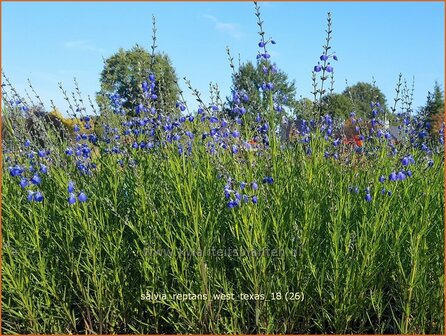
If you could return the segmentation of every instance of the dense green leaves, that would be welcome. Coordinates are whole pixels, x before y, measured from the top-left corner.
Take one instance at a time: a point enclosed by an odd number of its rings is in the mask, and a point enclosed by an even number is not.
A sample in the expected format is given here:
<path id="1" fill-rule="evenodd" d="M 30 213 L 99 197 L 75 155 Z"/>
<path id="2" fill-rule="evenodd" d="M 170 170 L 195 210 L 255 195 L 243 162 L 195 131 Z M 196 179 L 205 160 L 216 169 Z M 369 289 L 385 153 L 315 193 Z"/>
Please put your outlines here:
<path id="1" fill-rule="evenodd" d="M 4 169 L 2 216 L 3 244 L 3 332 L 8 333 L 308 333 L 443 333 L 444 194 L 443 164 L 441 155 L 435 157 L 427 176 L 423 153 L 414 151 L 415 164 L 410 167 L 414 176 L 403 181 L 379 183 L 378 176 L 389 174 L 401 160 L 384 155 L 364 163 L 360 154 L 350 153 L 357 164 L 349 165 L 323 157 L 328 145 L 322 137 L 314 136 L 310 144 L 313 154 L 309 157 L 302 142 L 265 156 L 243 155 L 244 162 L 229 153 L 221 157 L 229 175 L 238 181 L 257 181 L 260 187 L 254 192 L 248 183 L 243 192 L 258 195 L 258 204 L 244 203 L 235 209 L 228 209 L 223 189 L 228 180 L 219 177 L 218 165 L 195 137 L 191 156 L 179 155 L 175 145 L 167 146 L 154 153 L 131 152 L 131 159 L 138 159 L 138 166 L 121 168 L 113 155 L 101 155 L 95 160 L 99 168 L 90 176 L 81 175 L 74 167 L 51 167 L 41 187 L 46 199 L 41 203 L 28 203 L 25 192 Z M 76 179 L 76 188 L 89 196 L 88 202 L 67 205 L 67 188 L 68 179 Z M 272 168 L 274 172 L 274 184 L 261 184 L 262 179 Z M 364 189 L 371 186 L 372 203 L 364 200 Z M 255 251 L 258 255 L 236 255 L 234 251 Z M 233 294 L 235 299 L 214 298 L 218 294 Z M 381 187 L 393 191 L 392 197 L 381 193 Z M 351 193 L 350 186 L 358 186 L 359 194 Z M 173 298 L 178 295 L 191 295 L 190 299 Z"/>
<path id="2" fill-rule="evenodd" d="M 143 81 L 148 81 L 149 74 L 153 73 L 156 78 L 156 91 L 158 98 L 154 104 L 154 107 L 168 113 L 175 113 L 175 105 L 179 97 L 179 92 L 176 74 L 170 60 L 166 54 L 155 54 L 155 59 L 152 61 L 152 55 L 142 47 L 137 45 L 130 50 L 125 50 L 121 49 L 116 53 L 105 60 L 104 67 L 100 76 L 101 89 L 97 97 L 98 102 L 100 106 L 109 106 L 110 103 L 108 98 L 112 93 L 117 93 L 125 100 L 123 105 L 132 115 L 137 105 L 145 101 L 143 96 L 142 85 Z"/>
<path id="3" fill-rule="evenodd" d="M 380 90 L 379 88 L 371 84 L 363 82 L 359 82 L 354 85 L 348 87 L 340 94 L 336 94 L 327 95 L 322 98 L 322 109 L 324 114 L 328 113 L 336 117 L 343 118 L 347 118 L 351 112 L 355 112 L 356 116 L 366 119 L 372 118 L 372 110 L 371 103 L 379 103 L 386 113 L 388 113 L 386 97 Z"/>
<path id="4" fill-rule="evenodd" d="M 425 123 L 427 123 L 432 135 L 437 136 L 442 123 L 444 122 L 444 94 L 438 82 L 435 82 L 433 92 L 428 92 L 426 104 L 424 106 L 420 107 L 418 112 L 423 119 Z"/>
<path id="5" fill-rule="evenodd" d="M 277 69 L 275 65 L 264 60 L 255 64 L 249 61 L 241 65 L 236 73 L 232 77 L 233 91 L 246 92 L 250 100 L 242 105 L 246 108 L 248 114 L 256 116 L 258 113 L 262 116 L 266 116 L 268 112 L 271 101 L 269 95 L 264 92 L 261 88 L 263 83 L 273 83 L 275 92 L 278 92 L 277 99 L 281 106 L 285 107 L 289 111 L 295 107 L 296 102 L 295 98 L 296 90 L 294 81 L 290 81 L 287 74 L 283 70 Z M 275 69 L 275 73 L 269 72 L 265 73 L 272 65 Z M 230 96 L 229 98 L 230 108 L 234 107 Z"/>

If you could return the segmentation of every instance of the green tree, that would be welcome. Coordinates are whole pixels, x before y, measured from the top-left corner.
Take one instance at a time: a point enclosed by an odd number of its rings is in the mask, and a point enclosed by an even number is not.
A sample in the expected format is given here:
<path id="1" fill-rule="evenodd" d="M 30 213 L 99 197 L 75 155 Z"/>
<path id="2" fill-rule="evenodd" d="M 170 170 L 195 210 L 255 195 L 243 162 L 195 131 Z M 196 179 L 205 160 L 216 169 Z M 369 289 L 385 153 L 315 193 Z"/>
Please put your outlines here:
<path id="1" fill-rule="evenodd" d="M 314 113 L 315 113 L 313 101 L 310 99 L 305 97 L 301 97 L 296 103 L 294 106 L 294 115 L 296 118 L 309 120 L 314 119 Z"/>
<path id="2" fill-rule="evenodd" d="M 437 120 L 441 120 L 439 116 L 444 110 L 444 94 L 442 89 L 438 82 L 435 82 L 433 92 L 428 92 L 426 104 L 419 108 L 419 114 L 424 122 L 427 128 L 431 131 L 435 131 L 439 127 L 434 127 L 434 124 L 437 124 Z"/>
<path id="3" fill-rule="evenodd" d="M 155 93 L 158 97 L 155 102 L 153 107 L 169 114 L 178 112 L 175 105 L 179 98 L 179 90 L 177 84 L 177 76 L 169 58 L 166 54 L 156 53 L 152 61 L 152 56 L 147 50 L 137 45 L 130 50 L 121 49 L 116 53 L 105 60 L 103 69 L 100 76 L 101 89 L 97 96 L 97 101 L 100 106 L 110 107 L 110 102 L 109 95 L 117 93 L 123 100 L 123 107 L 132 114 L 137 106 L 144 101 L 142 86 L 143 81 L 148 81 L 149 74 L 153 73 L 155 76 Z"/>
<path id="4" fill-rule="evenodd" d="M 255 117 L 258 113 L 262 116 L 266 116 L 268 112 L 271 101 L 269 95 L 265 94 L 261 88 L 263 83 L 271 83 L 275 86 L 273 90 L 274 94 L 275 104 L 285 107 L 282 113 L 286 113 L 295 108 L 296 104 L 295 94 L 296 90 L 294 81 L 289 81 L 286 73 L 276 67 L 276 65 L 266 61 L 259 62 L 255 65 L 249 61 L 240 66 L 238 70 L 232 77 L 232 88 L 233 92 L 245 92 L 250 100 L 242 102 L 248 116 Z M 236 106 L 231 96 L 228 100 L 231 110 Z M 273 69 L 273 72 L 265 73 L 267 69 Z"/>
<path id="5" fill-rule="evenodd" d="M 350 98 L 344 94 L 333 93 L 335 94 L 325 95 L 322 99 L 322 110 L 324 114 L 330 114 L 334 117 L 338 118 L 345 119 L 349 117 L 350 113 L 354 111 L 354 105 Z M 370 102 L 369 104 L 369 111 L 370 109 Z"/>
<path id="6" fill-rule="evenodd" d="M 358 117 L 366 118 L 370 118 L 372 114 L 371 102 L 375 103 L 379 103 L 384 112 L 387 119 L 389 112 L 387 108 L 387 101 L 385 96 L 379 88 L 369 83 L 359 82 L 354 85 L 346 88 L 341 94 L 350 99 L 353 108 L 348 113 L 354 111 Z M 348 107 L 348 105 L 344 105 L 345 99 L 335 99 L 336 106 L 339 108 Z"/>

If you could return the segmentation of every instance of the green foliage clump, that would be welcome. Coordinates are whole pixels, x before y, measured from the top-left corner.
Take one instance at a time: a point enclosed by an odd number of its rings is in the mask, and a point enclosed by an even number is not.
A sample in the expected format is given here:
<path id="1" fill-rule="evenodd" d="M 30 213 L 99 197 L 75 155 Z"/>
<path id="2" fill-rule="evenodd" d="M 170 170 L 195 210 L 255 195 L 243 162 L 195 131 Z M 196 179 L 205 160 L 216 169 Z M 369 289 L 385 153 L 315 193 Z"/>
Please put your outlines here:
<path id="1" fill-rule="evenodd" d="M 123 106 L 130 114 L 134 114 L 136 106 L 145 101 L 143 96 L 142 85 L 143 81 L 148 81 L 149 74 L 153 73 L 156 78 L 156 84 L 155 88 L 158 98 L 154 104 L 154 107 L 161 110 L 166 113 L 176 113 L 175 105 L 179 98 L 179 91 L 177 83 L 177 76 L 169 58 L 166 54 L 158 53 L 153 56 L 143 47 L 137 45 L 130 50 L 121 49 L 116 53 L 105 60 L 104 67 L 101 73 L 100 78 L 101 89 L 97 96 L 98 105 L 110 108 L 110 100 L 108 99 L 111 94 L 118 93 L 124 101 Z"/>
<path id="2" fill-rule="evenodd" d="M 438 132 L 442 126 L 444 122 L 444 94 L 439 83 L 435 81 L 434 85 L 433 92 L 428 91 L 427 100 L 424 106 L 420 107 L 418 112 L 421 117 L 433 136 L 438 136 Z"/>
<path id="3" fill-rule="evenodd" d="M 264 69 L 271 69 L 272 66 L 276 72 L 271 76 L 270 81 L 274 86 L 274 90 L 279 93 L 276 97 L 281 105 L 290 111 L 296 104 L 295 94 L 296 94 L 295 82 L 288 79 L 288 75 L 284 71 L 279 69 L 270 62 L 264 60 L 255 64 L 249 61 L 241 65 L 236 73 L 232 75 L 233 91 L 244 92 L 249 96 L 249 101 L 243 104 L 247 111 L 247 115 L 255 116 L 259 114 L 266 117 L 270 103 L 270 99 L 268 95 L 264 94 L 261 89 L 262 84 L 267 83 L 269 79 L 268 75 L 264 73 Z"/>

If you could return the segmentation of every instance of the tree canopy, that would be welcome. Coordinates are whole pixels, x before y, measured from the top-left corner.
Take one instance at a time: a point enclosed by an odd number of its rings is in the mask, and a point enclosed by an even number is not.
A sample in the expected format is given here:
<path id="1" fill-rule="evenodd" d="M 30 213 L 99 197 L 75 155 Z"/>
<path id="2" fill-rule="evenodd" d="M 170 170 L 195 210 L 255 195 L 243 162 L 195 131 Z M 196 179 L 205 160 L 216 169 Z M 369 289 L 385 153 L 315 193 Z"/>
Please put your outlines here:
<path id="1" fill-rule="evenodd" d="M 424 106 L 420 107 L 418 112 L 420 116 L 423 120 L 426 126 L 426 128 L 434 134 L 438 132 L 444 120 L 443 113 L 444 115 L 444 94 L 442 89 L 439 83 L 435 81 L 434 85 L 433 92 L 428 92 L 426 103 Z"/>
<path id="2" fill-rule="evenodd" d="M 366 119 L 373 117 L 373 109 L 377 110 L 376 106 L 372 107 L 370 103 L 379 103 L 379 109 L 388 115 L 387 103 L 386 98 L 379 88 L 369 83 L 359 82 L 351 86 L 348 86 L 341 94 L 333 93 L 335 94 L 326 95 L 322 98 L 323 112 L 325 114 L 330 114 L 335 117 L 343 118 L 347 118 L 351 112 L 355 112 L 356 116 Z"/>
<path id="3" fill-rule="evenodd" d="M 335 93 L 333 94 L 327 95 L 322 98 L 323 110 L 326 114 L 330 114 L 335 117 L 340 118 L 344 118 L 344 119 L 348 118 L 350 114 L 354 109 L 354 105 L 352 101 L 346 94 L 341 94 Z"/>
<path id="4" fill-rule="evenodd" d="M 368 118 L 372 117 L 372 112 L 371 103 L 379 103 L 381 107 L 386 114 L 388 113 L 387 105 L 387 101 L 385 96 L 379 88 L 369 83 L 359 82 L 354 85 L 348 87 L 343 91 L 343 95 L 350 98 L 352 102 L 354 111 L 358 117 Z"/>
<path id="5" fill-rule="evenodd" d="M 103 69 L 100 76 L 101 91 L 96 95 L 99 105 L 110 107 L 111 103 L 110 96 L 117 93 L 122 100 L 124 108 L 134 114 L 138 105 L 144 102 L 144 98 L 142 86 L 144 81 L 149 81 L 149 74 L 155 75 L 155 85 L 154 92 L 156 99 L 152 100 L 152 106 L 166 113 L 171 113 L 176 110 L 175 105 L 179 97 L 179 90 L 176 83 L 177 77 L 174 69 L 169 58 L 166 54 L 158 53 L 154 55 L 153 61 L 152 56 L 147 50 L 137 45 L 130 50 L 119 49 L 119 51 L 105 60 Z"/>
<path id="6" fill-rule="evenodd" d="M 279 112 L 285 113 L 287 108 L 290 109 L 294 108 L 296 103 L 295 96 L 296 90 L 294 81 L 289 81 L 286 73 L 276 67 L 276 65 L 264 60 L 255 64 L 249 61 L 241 65 L 238 70 L 232 77 L 232 89 L 235 94 L 243 93 L 247 95 L 248 100 L 244 101 L 243 105 L 248 115 L 255 116 L 259 115 L 265 116 L 268 112 L 270 101 L 269 97 L 261 87 L 267 84 L 272 84 L 275 92 L 273 104 L 277 107 L 279 106 L 283 109 L 278 108 Z M 236 105 L 232 96 L 228 99 L 231 110 Z"/>

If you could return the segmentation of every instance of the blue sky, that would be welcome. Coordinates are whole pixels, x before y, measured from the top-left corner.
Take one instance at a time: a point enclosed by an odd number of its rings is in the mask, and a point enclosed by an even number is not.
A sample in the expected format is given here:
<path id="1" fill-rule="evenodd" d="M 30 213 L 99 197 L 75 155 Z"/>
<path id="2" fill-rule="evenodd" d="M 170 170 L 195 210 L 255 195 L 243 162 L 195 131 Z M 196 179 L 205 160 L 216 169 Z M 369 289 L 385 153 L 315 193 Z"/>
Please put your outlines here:
<path id="1" fill-rule="evenodd" d="M 197 106 L 181 78 L 187 77 L 195 88 L 201 91 L 204 98 L 208 98 L 209 82 L 218 83 L 223 96 L 228 95 L 231 82 L 231 73 L 225 49 L 227 45 L 236 59 L 256 61 L 258 39 L 253 2 L 193 2 L 189 3 L 135 2 L 116 2 L 66 3 L 43 2 L 31 3 L 8 2 L 2 4 L 2 69 L 23 95 L 29 78 L 49 109 L 50 98 L 64 112 L 67 108 L 58 86 L 60 81 L 69 92 L 74 89 L 73 77 L 76 77 L 83 94 L 93 96 L 99 89 L 99 75 L 103 66 L 103 60 L 122 48 L 129 49 L 137 43 L 149 49 L 151 45 L 151 16 L 155 15 L 157 22 L 158 50 L 168 54 L 180 80 L 190 108 Z M 260 2 L 266 37 L 273 37 L 277 44 L 270 49 L 274 62 L 296 82 L 297 96 L 311 97 L 311 72 L 319 57 L 325 40 L 326 14 L 332 11 L 333 23 L 332 47 L 340 59 L 335 65 L 335 92 L 341 92 L 346 86 L 361 81 L 371 82 L 373 77 L 391 104 L 395 94 L 395 85 L 400 71 L 410 84 L 415 76 L 414 107 L 425 104 L 427 92 L 432 89 L 435 80 L 444 85 L 444 3 L 438 2 L 293 2 Z"/>

